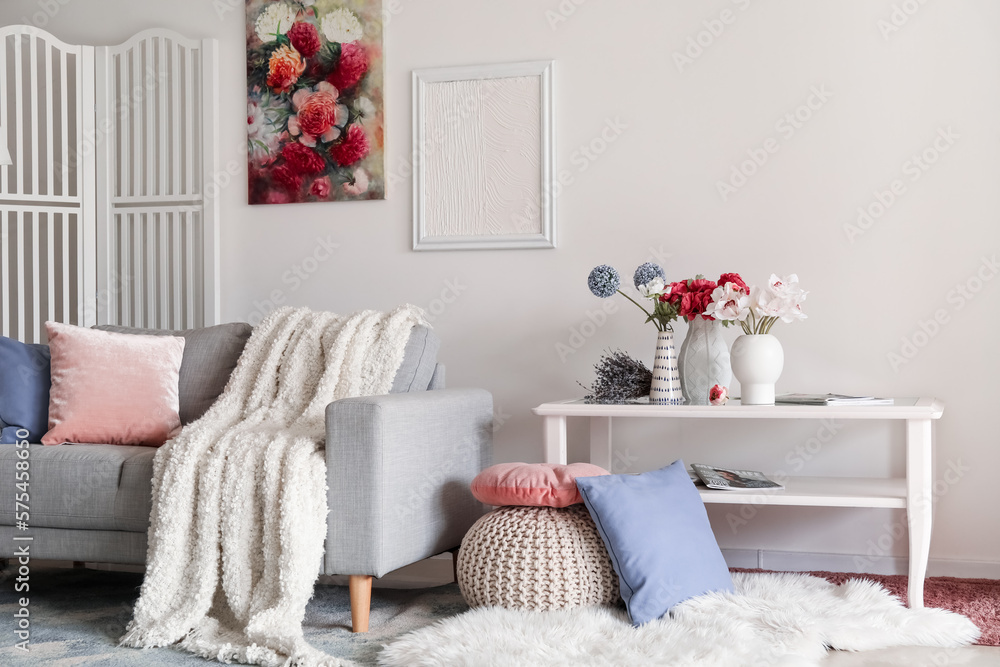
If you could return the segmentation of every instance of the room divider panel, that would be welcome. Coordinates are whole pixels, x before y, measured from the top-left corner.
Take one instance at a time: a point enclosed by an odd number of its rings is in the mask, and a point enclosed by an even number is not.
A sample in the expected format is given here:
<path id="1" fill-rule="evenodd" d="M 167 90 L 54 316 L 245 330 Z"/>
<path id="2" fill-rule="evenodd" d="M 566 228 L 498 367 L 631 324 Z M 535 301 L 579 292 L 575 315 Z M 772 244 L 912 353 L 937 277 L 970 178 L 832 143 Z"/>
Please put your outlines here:
<path id="1" fill-rule="evenodd" d="M 15 164 L 0 167 L 0 333 L 28 342 L 44 341 L 44 321 L 50 319 L 75 324 L 113 323 L 133 326 L 183 329 L 216 323 L 219 319 L 218 202 L 206 195 L 205 183 L 218 171 L 216 40 L 190 40 L 166 30 L 146 30 L 117 47 L 69 45 L 33 26 L 0 27 L 0 124 Z"/>

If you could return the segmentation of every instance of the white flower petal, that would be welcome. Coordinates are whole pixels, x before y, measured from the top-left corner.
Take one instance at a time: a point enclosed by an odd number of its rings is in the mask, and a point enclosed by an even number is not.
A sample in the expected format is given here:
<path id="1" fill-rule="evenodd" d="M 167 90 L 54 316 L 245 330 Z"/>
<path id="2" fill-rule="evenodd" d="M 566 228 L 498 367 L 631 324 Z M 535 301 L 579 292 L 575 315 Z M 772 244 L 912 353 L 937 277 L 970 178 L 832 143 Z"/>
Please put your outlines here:
<path id="1" fill-rule="evenodd" d="M 297 9 L 286 3 L 275 3 L 268 6 L 257 18 L 255 24 L 255 32 L 261 41 L 266 43 L 276 40 L 276 33 L 285 35 L 292 26 L 297 15 Z"/>
<path id="2" fill-rule="evenodd" d="M 347 8 L 341 8 L 324 15 L 321 21 L 321 29 L 327 39 L 332 42 L 344 43 L 358 41 L 363 35 L 363 28 L 357 16 Z"/>

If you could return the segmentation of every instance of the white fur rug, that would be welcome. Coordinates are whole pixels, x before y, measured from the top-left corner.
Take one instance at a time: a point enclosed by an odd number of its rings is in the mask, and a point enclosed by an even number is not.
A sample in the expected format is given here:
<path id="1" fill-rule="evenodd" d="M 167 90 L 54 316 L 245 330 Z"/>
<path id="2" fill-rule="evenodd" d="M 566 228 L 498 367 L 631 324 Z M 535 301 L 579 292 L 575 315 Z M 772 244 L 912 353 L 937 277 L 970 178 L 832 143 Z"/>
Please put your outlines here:
<path id="1" fill-rule="evenodd" d="M 908 609 L 878 584 L 856 579 L 839 586 L 809 575 L 734 573 L 735 593 L 705 595 L 680 604 L 670 616 L 633 629 L 623 610 L 595 607 L 549 612 L 529 612 L 490 608 L 478 608 L 406 635 L 386 648 L 378 658 L 383 667 L 443 667 L 627 665 L 686 667 L 816 667 L 829 648 L 853 651 L 910 645 L 956 648 L 976 641 L 980 630 L 964 616 L 938 609 Z"/>

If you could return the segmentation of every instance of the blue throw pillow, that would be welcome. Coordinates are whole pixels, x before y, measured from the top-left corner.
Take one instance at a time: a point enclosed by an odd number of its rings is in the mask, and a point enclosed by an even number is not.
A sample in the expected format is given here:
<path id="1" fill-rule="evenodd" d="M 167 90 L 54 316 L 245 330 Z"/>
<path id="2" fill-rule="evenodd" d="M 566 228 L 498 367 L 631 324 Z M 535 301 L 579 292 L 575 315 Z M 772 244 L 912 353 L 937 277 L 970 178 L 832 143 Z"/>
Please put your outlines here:
<path id="1" fill-rule="evenodd" d="M 731 575 L 713 534 L 702 499 L 690 478 L 682 461 L 678 460 L 665 468 L 636 475 L 616 475 L 576 478 L 577 486 L 606 546 L 620 581 L 620 591 L 634 625 L 638 626 L 661 617 L 677 604 L 692 597 L 711 592 L 733 590 Z"/>
<path id="2" fill-rule="evenodd" d="M 49 348 L 45 345 L 30 345 L 5 337 L 0 337 L 0 444 L 12 444 L 20 440 L 26 440 L 32 443 L 39 443 L 48 429 L 48 412 L 51 381 Z M 27 437 L 18 437 L 17 432 L 24 436 L 24 430 L 28 433 Z"/>

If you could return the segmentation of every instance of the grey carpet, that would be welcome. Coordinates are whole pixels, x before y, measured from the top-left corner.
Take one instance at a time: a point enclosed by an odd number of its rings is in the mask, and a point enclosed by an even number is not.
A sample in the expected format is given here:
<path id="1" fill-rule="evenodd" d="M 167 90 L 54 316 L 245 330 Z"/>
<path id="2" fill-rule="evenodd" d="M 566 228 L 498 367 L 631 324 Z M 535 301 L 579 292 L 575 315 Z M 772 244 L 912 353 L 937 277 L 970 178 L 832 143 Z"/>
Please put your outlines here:
<path id="1" fill-rule="evenodd" d="M 168 665 L 206 665 L 206 661 L 172 648 L 141 650 L 117 647 L 117 641 L 131 617 L 131 607 L 137 597 L 142 574 L 67 569 L 32 572 L 30 584 L 31 650 L 28 654 L 11 648 L 14 642 L 12 623 L 18 597 L 9 578 L 2 582 L 0 598 L 0 665 L 63 667 L 90 665 L 157 667 Z M 468 609 L 455 583 L 437 588 L 409 590 L 373 589 L 371 631 L 363 635 L 350 633 L 349 599 L 346 587 L 317 585 L 314 599 L 308 605 L 304 627 L 306 638 L 315 647 L 331 655 L 356 661 L 362 665 L 375 665 L 378 652 L 396 637 Z"/>

